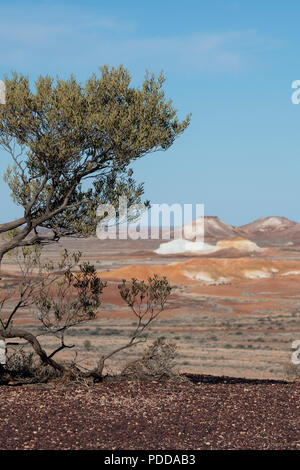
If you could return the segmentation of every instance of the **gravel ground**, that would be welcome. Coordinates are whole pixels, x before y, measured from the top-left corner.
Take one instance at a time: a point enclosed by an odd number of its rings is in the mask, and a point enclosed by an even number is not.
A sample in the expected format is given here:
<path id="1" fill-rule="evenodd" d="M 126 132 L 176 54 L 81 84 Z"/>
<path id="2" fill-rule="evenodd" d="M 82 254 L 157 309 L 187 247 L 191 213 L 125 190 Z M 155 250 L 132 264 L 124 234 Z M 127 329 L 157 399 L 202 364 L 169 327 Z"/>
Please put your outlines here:
<path id="1" fill-rule="evenodd" d="M 82 386 L 75 387 L 40 385 L 4 386 L 0 387 L 0 449 L 95 449 L 118 450 L 133 449 L 156 450 L 239 449 L 300 449 L 300 383 L 294 383 L 216 378 L 208 376 L 191 376 L 193 382 L 175 384 L 169 383 L 106 382 L 89 388 Z"/>

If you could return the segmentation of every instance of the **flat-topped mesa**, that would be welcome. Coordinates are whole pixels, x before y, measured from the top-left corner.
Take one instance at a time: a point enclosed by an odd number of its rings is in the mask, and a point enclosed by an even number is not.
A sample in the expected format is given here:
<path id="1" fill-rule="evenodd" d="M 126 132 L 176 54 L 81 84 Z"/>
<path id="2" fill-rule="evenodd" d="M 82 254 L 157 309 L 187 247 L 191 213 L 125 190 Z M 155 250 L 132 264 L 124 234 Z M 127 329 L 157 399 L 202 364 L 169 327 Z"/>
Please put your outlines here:
<path id="1" fill-rule="evenodd" d="M 232 238 L 236 237 L 240 235 L 239 230 L 232 226 L 226 223 L 221 220 L 216 216 L 201 216 L 183 226 L 184 231 L 183 236 L 190 240 L 194 239 L 203 233 L 205 240 L 212 239 L 217 239 Z"/>

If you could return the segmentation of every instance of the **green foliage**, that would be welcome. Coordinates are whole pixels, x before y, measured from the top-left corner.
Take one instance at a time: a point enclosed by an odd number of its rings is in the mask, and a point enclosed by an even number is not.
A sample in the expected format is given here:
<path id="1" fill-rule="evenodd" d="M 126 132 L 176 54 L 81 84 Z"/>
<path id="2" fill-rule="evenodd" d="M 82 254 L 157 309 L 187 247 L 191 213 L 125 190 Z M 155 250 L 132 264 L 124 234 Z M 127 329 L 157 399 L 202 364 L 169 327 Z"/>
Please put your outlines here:
<path id="1" fill-rule="evenodd" d="M 133 278 L 131 283 L 128 287 L 126 280 L 122 280 L 122 284 L 118 286 L 120 294 L 123 300 L 140 316 L 146 315 L 149 311 L 153 313 L 157 309 L 162 309 L 164 306 L 167 299 L 171 292 L 171 287 L 166 277 L 161 278 L 155 274 L 153 277 L 149 277 L 147 283 Z"/>
<path id="2" fill-rule="evenodd" d="M 148 278 L 147 282 L 137 280 L 134 277 L 128 285 L 125 279 L 118 287 L 120 294 L 122 298 L 130 308 L 136 317 L 137 322 L 135 326 L 135 330 L 132 335 L 131 340 L 131 344 L 139 338 L 143 337 L 144 331 L 158 316 L 164 309 L 167 299 L 170 294 L 172 289 L 166 277 L 160 277 L 155 275 Z"/>
<path id="3" fill-rule="evenodd" d="M 95 232 L 97 222 L 96 209 L 100 203 L 116 203 L 119 195 L 127 196 L 130 204 L 142 202 L 143 185 L 136 185 L 129 166 L 135 160 L 155 151 L 168 149 L 189 124 L 190 116 L 180 122 L 171 101 L 166 100 L 163 89 L 164 77 L 147 74 L 141 87 L 132 88 L 130 73 L 122 66 L 117 68 L 105 66 L 100 69 L 100 76 L 94 74 L 82 85 L 72 76 L 67 80 L 54 80 L 48 76 L 38 78 L 32 91 L 27 77 L 14 73 L 11 78 L 6 77 L 6 105 L 0 105 L 0 145 L 12 156 L 12 163 L 5 176 L 15 202 L 24 208 L 24 217 L 8 227 L 0 227 L 0 232 L 23 226 L 21 235 L 14 239 L 16 246 L 21 246 L 27 236 L 39 226 L 53 229 L 57 236 L 62 232 L 88 235 Z M 35 233 L 32 242 L 43 241 L 43 237 Z"/>
<path id="4" fill-rule="evenodd" d="M 44 326 L 50 330 L 64 330 L 70 327 L 94 318 L 101 304 L 101 296 L 107 284 L 101 280 L 98 276 L 94 266 L 89 263 L 84 263 L 79 266 L 79 273 L 72 273 L 71 268 L 67 268 L 62 276 L 55 283 L 41 284 L 37 292 L 34 297 L 34 302 L 39 311 L 39 318 L 42 322 Z"/>

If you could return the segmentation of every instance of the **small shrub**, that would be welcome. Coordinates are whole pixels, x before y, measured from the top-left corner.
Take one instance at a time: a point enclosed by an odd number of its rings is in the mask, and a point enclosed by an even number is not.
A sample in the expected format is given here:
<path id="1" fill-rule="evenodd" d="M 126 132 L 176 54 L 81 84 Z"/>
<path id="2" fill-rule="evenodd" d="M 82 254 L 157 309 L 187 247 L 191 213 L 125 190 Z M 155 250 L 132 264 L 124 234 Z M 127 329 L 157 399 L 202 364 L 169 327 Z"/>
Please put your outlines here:
<path id="1" fill-rule="evenodd" d="M 23 349 L 18 349 L 7 355 L 7 362 L 5 366 L 5 371 L 12 379 L 17 380 L 26 380 L 32 382 L 37 382 L 41 383 L 46 382 L 61 375 L 60 373 L 51 367 L 43 364 L 41 362 L 33 353 L 25 353 Z"/>
<path id="2" fill-rule="evenodd" d="M 175 343 L 167 341 L 163 336 L 157 339 L 146 349 L 142 358 L 131 362 L 127 363 L 121 374 L 122 375 L 129 379 L 142 381 L 151 380 L 155 380 L 174 379 L 178 380 L 182 379 L 179 373 L 175 368 L 175 360 L 177 356 L 177 347 Z"/>
<path id="3" fill-rule="evenodd" d="M 88 351 L 90 351 L 92 349 L 92 345 L 90 341 L 89 340 L 85 340 L 83 345 L 85 350 Z"/>
<path id="4" fill-rule="evenodd" d="M 285 364 L 284 370 L 285 374 L 285 376 L 288 380 L 292 380 L 299 381 L 300 379 L 300 364 L 287 363 L 289 364 Z"/>
<path id="5" fill-rule="evenodd" d="M 26 353 L 21 349 L 19 350 L 15 350 L 12 354 L 7 355 L 7 359 L 6 368 L 12 376 L 17 377 L 17 376 L 28 377 L 33 376 L 33 371 L 35 370 L 34 361 L 34 353 Z"/>

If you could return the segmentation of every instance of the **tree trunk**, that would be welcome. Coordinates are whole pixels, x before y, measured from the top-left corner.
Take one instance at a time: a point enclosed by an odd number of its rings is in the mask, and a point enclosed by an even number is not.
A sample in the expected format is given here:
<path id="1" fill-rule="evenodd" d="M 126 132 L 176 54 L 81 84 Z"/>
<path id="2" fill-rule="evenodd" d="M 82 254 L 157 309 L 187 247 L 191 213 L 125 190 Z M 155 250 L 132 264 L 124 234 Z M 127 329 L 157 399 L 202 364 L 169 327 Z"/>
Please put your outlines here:
<path id="1" fill-rule="evenodd" d="M 64 375 L 70 374 L 75 377 L 90 378 L 97 382 L 101 381 L 103 377 L 102 373 L 104 365 L 104 357 L 101 358 L 96 368 L 89 372 L 83 372 L 76 368 L 67 368 L 62 365 L 51 358 L 47 354 L 40 344 L 36 337 L 31 333 L 21 329 L 15 328 L 10 328 L 7 330 L 0 328 L 0 337 L 7 339 L 16 338 L 20 338 L 24 339 L 30 343 L 32 347 L 35 352 L 40 358 L 43 364 L 52 366 L 52 367 L 60 372 Z"/>
<path id="2" fill-rule="evenodd" d="M 63 373 L 67 372 L 66 371 L 65 367 L 58 363 L 47 355 L 37 339 L 34 335 L 24 330 L 15 328 L 9 328 L 8 330 L 0 329 L 0 337 L 7 338 L 5 339 L 12 338 L 20 338 L 24 339 L 30 343 L 33 349 L 40 358 L 42 362 L 46 365 L 50 365 L 55 369 Z"/>

